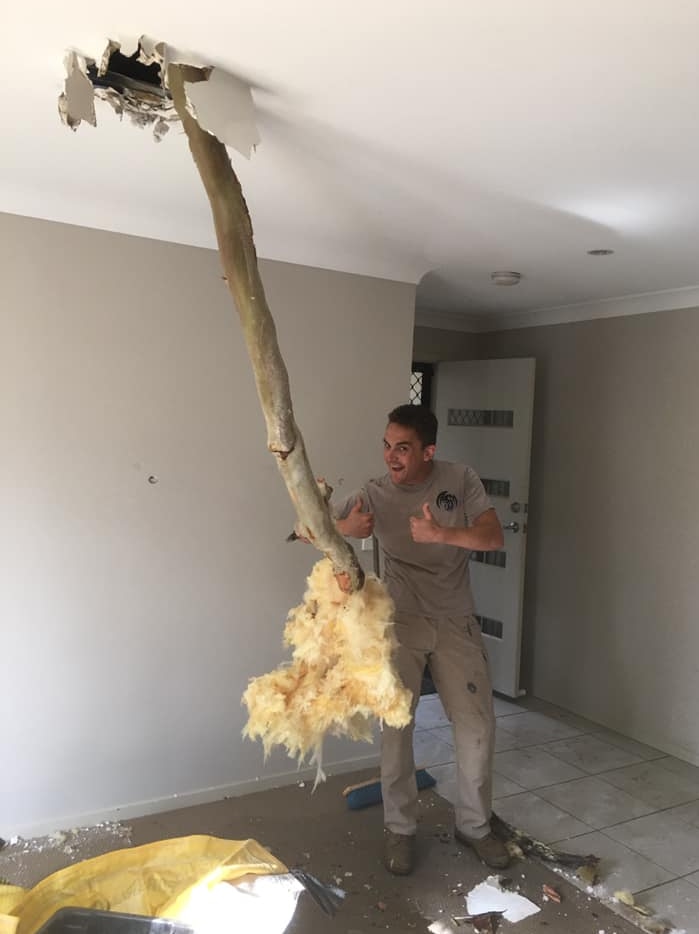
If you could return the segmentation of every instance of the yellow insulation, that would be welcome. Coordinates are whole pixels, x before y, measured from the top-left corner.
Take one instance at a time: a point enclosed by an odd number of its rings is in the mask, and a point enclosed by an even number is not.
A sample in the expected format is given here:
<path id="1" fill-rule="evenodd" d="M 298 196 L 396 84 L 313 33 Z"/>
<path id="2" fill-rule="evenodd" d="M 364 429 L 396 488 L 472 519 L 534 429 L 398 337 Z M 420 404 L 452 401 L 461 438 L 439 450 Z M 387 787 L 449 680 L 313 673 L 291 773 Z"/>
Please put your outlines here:
<path id="1" fill-rule="evenodd" d="M 268 674 L 252 679 L 242 699 L 250 713 L 243 735 L 262 741 L 266 756 L 274 745 L 283 745 L 291 756 L 302 762 L 308 755 L 320 768 L 323 738 L 327 735 L 348 736 L 355 740 L 372 740 L 371 720 L 377 717 L 390 726 L 400 728 L 408 724 L 411 717 L 411 695 L 398 678 L 391 657 L 396 645 L 393 629 L 393 604 L 383 584 L 376 577 L 368 576 L 362 590 L 352 594 L 344 594 L 337 584 L 330 561 L 325 557 L 312 568 L 303 603 L 290 611 L 284 634 L 284 643 L 293 647 L 292 661 Z"/>

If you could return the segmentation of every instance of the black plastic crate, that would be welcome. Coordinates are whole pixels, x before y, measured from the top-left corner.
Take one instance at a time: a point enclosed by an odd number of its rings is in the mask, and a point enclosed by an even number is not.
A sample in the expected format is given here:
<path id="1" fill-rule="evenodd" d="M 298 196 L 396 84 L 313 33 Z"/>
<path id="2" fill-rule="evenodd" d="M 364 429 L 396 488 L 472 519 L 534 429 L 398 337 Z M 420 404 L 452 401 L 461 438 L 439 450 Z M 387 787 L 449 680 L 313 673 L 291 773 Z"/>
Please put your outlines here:
<path id="1" fill-rule="evenodd" d="M 194 934 L 194 928 L 175 920 L 93 909 L 66 907 L 57 911 L 39 930 L 36 934 Z"/>

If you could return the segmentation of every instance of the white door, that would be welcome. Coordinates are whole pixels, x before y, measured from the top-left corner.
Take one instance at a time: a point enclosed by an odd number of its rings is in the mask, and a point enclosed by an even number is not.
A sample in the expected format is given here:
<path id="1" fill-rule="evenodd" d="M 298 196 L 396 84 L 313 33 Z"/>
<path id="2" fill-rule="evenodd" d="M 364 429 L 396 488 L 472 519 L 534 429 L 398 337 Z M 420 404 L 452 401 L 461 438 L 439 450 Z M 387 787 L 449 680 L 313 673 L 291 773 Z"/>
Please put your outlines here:
<path id="1" fill-rule="evenodd" d="M 470 570 L 475 602 L 490 657 L 494 690 L 512 697 L 519 695 L 519 679 L 531 436 L 534 388 L 535 359 L 513 359 L 439 363 L 436 368 L 434 411 L 438 418 L 437 458 L 466 463 L 473 467 L 482 479 L 503 526 L 506 541 L 502 551 L 472 554 Z"/>

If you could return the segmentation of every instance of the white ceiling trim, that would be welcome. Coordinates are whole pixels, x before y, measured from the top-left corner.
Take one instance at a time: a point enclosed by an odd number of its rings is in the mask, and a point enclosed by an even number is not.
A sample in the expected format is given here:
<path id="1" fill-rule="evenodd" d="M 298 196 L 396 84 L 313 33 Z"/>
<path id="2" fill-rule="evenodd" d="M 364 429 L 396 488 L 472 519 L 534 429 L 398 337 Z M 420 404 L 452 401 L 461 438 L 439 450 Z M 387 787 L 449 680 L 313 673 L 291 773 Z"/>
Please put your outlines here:
<path id="1" fill-rule="evenodd" d="M 463 314 L 417 309 L 415 321 L 417 326 L 467 332 L 486 332 L 572 323 L 582 321 L 699 307 L 699 285 L 682 288 L 611 298 L 589 303 L 581 303 L 524 311 L 480 314 L 474 313 Z"/>

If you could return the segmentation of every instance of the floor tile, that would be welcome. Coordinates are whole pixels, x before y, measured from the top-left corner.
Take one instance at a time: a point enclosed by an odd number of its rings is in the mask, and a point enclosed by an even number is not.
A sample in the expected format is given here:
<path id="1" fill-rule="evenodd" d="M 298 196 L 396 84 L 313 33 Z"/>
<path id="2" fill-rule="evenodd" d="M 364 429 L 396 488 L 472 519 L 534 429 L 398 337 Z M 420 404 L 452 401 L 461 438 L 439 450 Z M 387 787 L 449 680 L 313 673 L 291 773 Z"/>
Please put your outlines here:
<path id="1" fill-rule="evenodd" d="M 686 881 L 690 882 L 699 888 L 699 872 L 696 872 L 684 877 Z M 699 910 L 697 914 L 699 917 Z"/>
<path id="2" fill-rule="evenodd" d="M 679 775 L 662 768 L 654 760 L 599 774 L 600 778 L 650 805 L 656 809 L 668 808 L 694 800 L 699 799 L 699 781 Z"/>
<path id="3" fill-rule="evenodd" d="M 593 776 L 591 776 L 537 790 L 539 796 L 583 821 L 590 826 L 598 829 L 646 815 L 652 812 L 652 808 L 643 802 Z"/>
<path id="4" fill-rule="evenodd" d="M 698 931 L 697 919 L 699 915 L 699 893 L 695 886 L 683 879 L 677 880 L 660 885 L 642 893 L 638 898 L 638 903 L 644 905 L 653 911 L 658 920 L 668 921 L 676 931 L 683 930 L 690 934 L 694 934 Z"/>
<path id="5" fill-rule="evenodd" d="M 658 750 L 643 744 L 621 734 L 610 730 L 598 728 L 592 732 L 601 739 L 606 742 L 619 748 L 627 751 L 643 760 L 653 760 L 663 757 L 665 754 Z"/>
<path id="6" fill-rule="evenodd" d="M 495 743 L 495 751 L 498 752 L 519 748 L 522 744 L 520 740 L 513 734 L 509 732 L 501 726 L 499 720 L 496 724 Z"/>
<path id="7" fill-rule="evenodd" d="M 669 817 L 666 812 L 659 812 L 607 828 L 604 833 L 678 876 L 687 874 L 699 870 L 699 830 L 676 817 Z"/>
<path id="8" fill-rule="evenodd" d="M 680 759 L 670 756 L 665 756 L 656 760 L 656 764 L 674 774 L 680 775 L 694 781 L 699 785 L 699 767 Z"/>
<path id="9" fill-rule="evenodd" d="M 439 698 L 434 696 L 428 696 L 420 699 L 417 707 L 415 716 L 416 730 L 427 729 L 449 725 L 449 721 Z"/>
<path id="10" fill-rule="evenodd" d="M 546 843 L 552 843 L 565 838 L 589 832 L 590 827 L 531 792 L 519 794 L 498 799 L 496 808 L 498 816 L 512 825 Z"/>
<path id="11" fill-rule="evenodd" d="M 670 817 L 675 818 L 699 828 L 699 799 L 686 804 L 667 809 L 663 813 Z"/>
<path id="12" fill-rule="evenodd" d="M 541 749 L 591 774 L 607 771 L 641 762 L 640 758 L 626 751 L 612 745 L 595 736 L 589 734 L 545 744 Z"/>
<path id="13" fill-rule="evenodd" d="M 455 749 L 439 737 L 434 735 L 431 730 L 424 730 L 414 733 L 413 746 L 415 763 L 418 768 L 425 768 L 454 761 Z"/>
<path id="14" fill-rule="evenodd" d="M 516 714 L 525 712 L 524 708 L 513 701 L 503 699 L 493 694 L 493 704 L 496 717 L 512 714 Z"/>
<path id="15" fill-rule="evenodd" d="M 567 852 L 583 855 L 592 854 L 600 858 L 600 885 L 609 894 L 622 890 L 628 890 L 634 893 L 670 880 L 673 874 L 600 832 L 596 832 L 557 842 L 557 849 Z M 586 889 L 585 883 L 571 879 L 579 888 Z"/>
<path id="16" fill-rule="evenodd" d="M 522 706 L 528 710 L 534 712 L 538 712 L 567 724 L 582 733 L 591 732 L 600 729 L 600 725 L 556 705 L 542 700 L 538 698 L 531 697 L 522 699 Z"/>
<path id="17" fill-rule="evenodd" d="M 520 793 L 526 790 L 523 787 L 496 772 L 493 772 L 493 800 L 511 795 Z"/>
<path id="18" fill-rule="evenodd" d="M 535 752 L 529 749 L 520 749 L 495 754 L 494 759 L 495 770 L 504 776 L 528 789 L 533 789 L 556 784 L 573 779 L 585 777 L 585 773 L 578 769 L 540 750 Z"/>
<path id="19" fill-rule="evenodd" d="M 510 715 L 500 718 L 499 723 L 507 732 L 517 737 L 521 744 L 532 745 L 540 745 L 545 743 L 580 735 L 580 731 L 566 724 L 562 721 L 538 712 L 526 712 L 520 714 Z"/>

